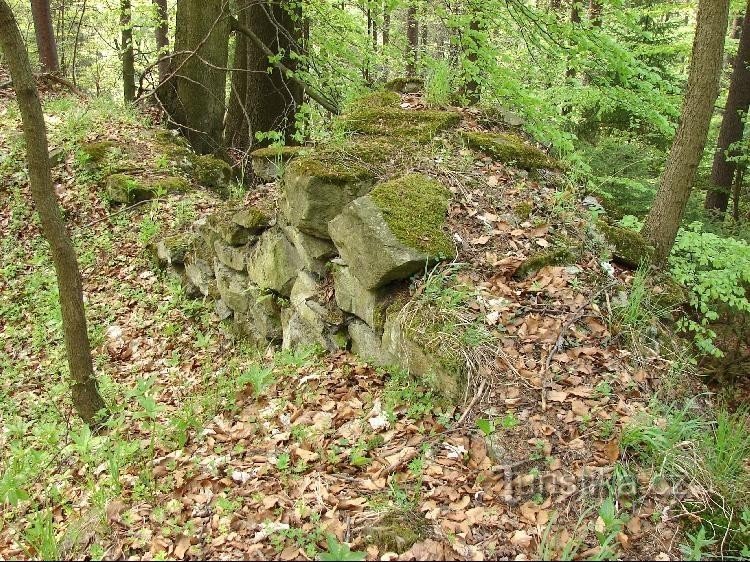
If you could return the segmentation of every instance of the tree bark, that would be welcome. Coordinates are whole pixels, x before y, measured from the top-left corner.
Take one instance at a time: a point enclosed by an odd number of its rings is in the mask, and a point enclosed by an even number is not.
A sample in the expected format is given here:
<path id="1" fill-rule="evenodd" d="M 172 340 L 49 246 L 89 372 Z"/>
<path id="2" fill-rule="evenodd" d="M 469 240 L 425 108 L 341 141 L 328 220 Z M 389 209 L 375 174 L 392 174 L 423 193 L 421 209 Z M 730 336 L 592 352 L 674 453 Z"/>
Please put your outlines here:
<path id="1" fill-rule="evenodd" d="M 251 78 L 249 74 L 248 47 L 248 37 L 241 33 L 235 33 L 235 47 L 232 65 L 233 70 L 230 85 L 229 100 L 225 124 L 225 146 L 244 151 L 252 145 L 249 126 L 250 122 L 248 111 L 252 111 L 254 100 L 248 100 L 247 94 L 248 82 Z M 240 25 L 249 28 L 251 24 L 248 11 L 251 4 L 254 0 L 237 0 L 237 20 Z"/>
<path id="2" fill-rule="evenodd" d="M 715 211 L 721 215 L 726 212 L 728 205 L 732 183 L 735 174 L 736 164 L 727 160 L 729 148 L 732 144 L 742 139 L 744 128 L 743 113 L 747 113 L 750 103 L 750 71 L 747 66 L 750 62 L 750 0 L 748 0 L 744 20 L 742 24 L 738 51 L 734 61 L 732 74 L 730 80 L 727 99 L 712 166 L 711 181 L 711 189 L 707 192 L 704 206 L 708 210 Z"/>
<path id="3" fill-rule="evenodd" d="M 388 4 L 388 0 L 385 0 L 383 4 L 383 22 L 381 34 L 382 38 L 382 43 L 384 46 L 389 44 L 390 36 L 390 21 L 391 17 L 390 10 Z"/>
<path id="4" fill-rule="evenodd" d="M 589 0 L 589 19 L 593 27 L 601 27 L 603 22 L 602 17 L 603 6 L 602 5 L 602 0 Z"/>
<path id="5" fill-rule="evenodd" d="M 53 73 L 59 71 L 59 65 L 56 42 L 52 24 L 49 0 L 31 0 L 31 6 L 36 39 L 41 67 L 43 72 Z"/>
<path id="6" fill-rule="evenodd" d="M 407 9 L 406 28 L 407 35 L 406 68 L 406 73 L 408 77 L 416 76 L 417 72 L 418 43 L 419 37 L 419 30 L 417 18 L 417 8 L 413 1 L 410 1 Z"/>
<path id="7" fill-rule="evenodd" d="M 74 249 L 64 224 L 51 181 L 46 132 L 43 114 L 29 60 L 13 14 L 5 0 L 0 0 L 0 49 L 4 52 L 13 82 L 21 115 L 26 145 L 28 170 L 32 197 L 40 219 L 43 234 L 50 246 L 58 283 L 64 339 L 72 383 L 72 402 L 80 417 L 89 425 L 96 422 L 98 413 L 104 409 L 105 405 L 98 391 L 93 367 L 84 308 L 82 282 Z"/>
<path id="8" fill-rule="evenodd" d="M 303 88 L 301 82 L 292 79 L 289 75 L 295 71 L 296 63 L 290 53 L 302 43 L 302 31 L 281 1 L 267 0 L 260 2 L 253 0 L 247 4 L 247 26 L 239 25 L 246 28 L 259 40 L 246 42 L 248 76 L 246 90 L 246 106 L 249 119 L 248 127 L 250 144 L 261 146 L 269 144 L 268 140 L 259 141 L 255 137 L 256 133 L 275 131 L 280 132 L 286 144 L 292 144 L 295 130 L 295 115 L 302 102 Z M 270 56 L 280 56 L 280 65 L 276 65 L 269 61 Z"/>
<path id="9" fill-rule="evenodd" d="M 180 0 L 176 16 L 174 53 L 170 62 L 170 73 L 167 80 L 158 91 L 159 98 L 167 111 L 171 120 L 183 133 L 195 151 L 202 154 L 213 153 L 223 157 L 225 153 L 223 143 L 224 116 L 226 105 L 225 95 L 228 55 L 228 44 L 230 25 L 227 0 Z"/>
<path id="10" fill-rule="evenodd" d="M 169 73 L 169 57 L 168 59 L 169 45 L 168 31 L 169 25 L 168 21 L 169 17 L 167 0 L 153 0 L 155 8 L 157 21 L 155 28 L 155 40 L 158 51 L 158 82 L 159 84 L 165 80 Z"/>
<path id="11" fill-rule="evenodd" d="M 480 42 L 479 38 L 481 33 L 480 16 L 481 4 L 475 0 L 468 2 L 468 7 L 471 16 L 468 36 L 463 47 L 466 52 L 465 59 L 468 63 L 468 68 L 464 70 L 465 75 L 468 71 L 468 75 L 464 81 L 463 93 L 467 98 L 469 104 L 474 105 L 480 102 L 480 87 L 476 77 L 478 73 L 477 65 L 478 59 L 478 52 L 480 48 Z"/>
<path id="12" fill-rule="evenodd" d="M 673 246 L 690 193 L 698 165 L 704 150 L 713 109 L 718 94 L 725 36 L 728 22 L 729 0 L 699 0 L 695 34 L 692 51 L 687 87 L 679 126 L 669 154 L 655 199 L 643 226 L 642 233 L 655 250 L 654 260 L 658 265 L 665 261 Z"/>
<path id="13" fill-rule="evenodd" d="M 135 78 L 132 27 L 131 21 L 132 17 L 131 0 L 121 0 L 120 6 L 121 47 L 123 87 L 123 94 L 125 102 L 132 102 L 135 98 Z"/>

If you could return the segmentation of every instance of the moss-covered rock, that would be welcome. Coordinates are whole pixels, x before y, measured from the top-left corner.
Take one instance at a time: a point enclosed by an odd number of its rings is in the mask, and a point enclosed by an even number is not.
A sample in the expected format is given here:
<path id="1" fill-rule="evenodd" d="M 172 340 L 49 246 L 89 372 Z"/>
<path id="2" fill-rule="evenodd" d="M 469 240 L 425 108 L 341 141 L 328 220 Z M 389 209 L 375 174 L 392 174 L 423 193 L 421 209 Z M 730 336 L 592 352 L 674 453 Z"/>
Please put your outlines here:
<path id="1" fill-rule="evenodd" d="M 430 527 L 423 514 L 415 511 L 395 510 L 386 513 L 377 521 L 369 526 L 365 534 L 365 543 L 377 546 L 380 553 L 391 552 L 401 554 L 407 551 L 416 543 L 425 538 Z"/>
<path id="2" fill-rule="evenodd" d="M 513 277 L 520 280 L 526 278 L 547 266 L 555 266 L 568 265 L 574 263 L 576 258 L 574 250 L 568 247 L 563 245 L 546 250 L 533 255 L 526 259 L 514 272 Z"/>
<path id="3" fill-rule="evenodd" d="M 283 146 L 281 147 L 264 147 L 251 152 L 252 166 L 254 175 L 259 178 L 269 181 L 274 180 L 281 176 L 286 165 L 292 158 L 302 155 L 310 151 L 310 149 L 302 146 Z"/>
<path id="4" fill-rule="evenodd" d="M 185 260 L 185 256 L 194 246 L 196 235 L 191 232 L 184 232 L 165 236 L 150 244 L 150 248 L 159 265 L 161 266 L 174 265 L 183 265 Z"/>
<path id="5" fill-rule="evenodd" d="M 382 331 L 385 320 L 385 312 L 393 299 L 392 287 L 384 287 L 374 290 L 365 289 L 346 266 L 335 266 L 333 272 L 336 303 L 341 310 L 355 315 L 376 331 Z"/>
<path id="6" fill-rule="evenodd" d="M 455 250 L 450 238 L 444 230 L 450 192 L 438 182 L 419 174 L 412 174 L 379 185 L 368 195 L 358 198 L 344 208 L 340 215 L 329 223 L 329 233 L 341 256 L 350 267 L 351 272 L 365 289 L 372 290 L 396 280 L 406 278 L 424 269 L 427 264 L 454 257 Z"/>
<path id="7" fill-rule="evenodd" d="M 226 162 L 212 155 L 192 155 L 191 159 L 192 173 L 196 182 L 203 186 L 215 191 L 220 194 L 227 196 L 232 174 L 231 166 Z"/>
<path id="8" fill-rule="evenodd" d="M 389 81 L 384 84 L 384 89 L 389 91 L 408 94 L 416 93 L 422 91 L 424 88 L 424 80 L 417 77 L 398 77 Z"/>
<path id="9" fill-rule="evenodd" d="M 214 270 L 212 263 L 190 251 L 185 258 L 185 273 L 188 280 L 199 290 L 202 295 L 217 298 L 219 297 Z"/>
<path id="10" fill-rule="evenodd" d="M 264 232 L 252 252 L 247 265 L 248 274 L 251 281 L 262 290 L 269 290 L 284 296 L 289 296 L 295 280 L 302 267 L 300 258 L 295 248 L 284 235 L 282 231 L 277 227 Z"/>
<path id="11" fill-rule="evenodd" d="M 393 92 L 382 91 L 374 93 L 354 102 L 348 111 L 339 117 L 336 126 L 348 132 L 358 133 L 395 138 L 421 143 L 428 143 L 440 132 L 454 127 L 460 122 L 460 114 L 456 112 L 435 110 L 409 110 L 398 107 L 400 97 Z"/>
<path id="12" fill-rule="evenodd" d="M 250 285 L 247 290 L 248 298 L 248 308 L 246 312 L 234 313 L 234 322 L 235 332 L 239 337 L 249 339 L 261 343 L 282 341 L 281 308 L 276 297 L 272 294 L 261 290 L 257 286 Z"/>
<path id="13" fill-rule="evenodd" d="M 85 155 L 86 163 L 88 165 L 95 168 L 100 166 L 105 163 L 112 151 L 121 149 L 119 145 L 112 141 L 106 140 L 104 141 L 97 141 L 85 143 L 80 148 L 80 152 Z"/>
<path id="14" fill-rule="evenodd" d="M 445 230 L 445 221 L 451 194 L 449 190 L 440 183 L 421 174 L 409 174 L 398 179 L 377 185 L 371 192 L 369 196 L 380 210 L 388 227 L 398 240 L 409 247 L 415 248 L 431 256 L 450 258 L 455 257 L 455 247 L 450 237 Z"/>
<path id="15" fill-rule="evenodd" d="M 253 237 L 253 232 L 233 220 L 236 211 L 232 209 L 223 209 L 207 217 L 205 229 L 214 234 L 205 236 L 209 248 L 212 248 L 214 240 L 219 239 L 225 244 L 236 247 L 243 246 L 249 243 Z"/>
<path id="16" fill-rule="evenodd" d="M 295 159 L 288 165 L 283 182 L 283 191 L 280 207 L 288 223 L 306 234 L 322 238 L 329 238 L 328 229 L 328 222 L 341 212 L 342 208 L 356 198 L 370 191 L 374 183 L 374 179 L 370 171 L 363 167 L 354 165 L 345 165 L 323 155 L 310 155 Z"/>
<path id="17" fill-rule="evenodd" d="M 650 294 L 650 301 L 658 311 L 675 311 L 689 304 L 690 298 L 689 291 L 669 274 L 659 274 L 651 281 Z"/>
<path id="18" fill-rule="evenodd" d="M 329 259 L 336 255 L 336 248 L 330 240 L 313 236 L 302 232 L 295 227 L 282 223 L 280 226 L 287 238 L 294 246 L 301 260 L 303 268 L 307 270 L 322 276 L 326 274 Z"/>
<path id="19" fill-rule="evenodd" d="M 533 203 L 530 201 L 522 201 L 515 205 L 514 210 L 518 218 L 522 220 L 527 220 L 531 215 L 533 211 Z"/>
<path id="20" fill-rule="evenodd" d="M 251 254 L 253 245 L 257 238 L 253 236 L 247 244 L 240 246 L 232 246 L 225 244 L 222 240 L 216 239 L 213 243 L 215 253 L 218 260 L 226 266 L 237 271 L 244 271 L 248 260 Z"/>
<path id="21" fill-rule="evenodd" d="M 270 216 L 261 210 L 255 207 L 250 207 L 236 211 L 231 217 L 231 221 L 235 224 L 245 229 L 252 234 L 258 234 L 270 227 L 271 221 Z"/>
<path id="22" fill-rule="evenodd" d="M 365 322 L 357 318 L 349 320 L 348 331 L 351 342 L 351 352 L 363 360 L 377 366 L 388 367 L 398 364 L 398 358 L 383 348 L 382 340 L 378 333 Z"/>
<path id="23" fill-rule="evenodd" d="M 472 131 L 462 131 L 461 136 L 470 147 L 483 152 L 504 163 L 512 163 L 520 167 L 531 170 L 539 168 L 560 168 L 560 163 L 550 157 L 540 149 L 529 144 L 517 135 L 510 133 L 491 133 Z"/>
<path id="24" fill-rule="evenodd" d="M 617 262 L 630 267 L 636 268 L 642 263 L 647 263 L 651 261 L 654 252 L 654 248 L 648 244 L 643 236 L 639 233 L 630 229 L 612 225 L 600 220 L 597 226 L 613 249 L 613 257 Z"/>
<path id="25" fill-rule="evenodd" d="M 111 202 L 127 204 L 138 202 L 179 192 L 189 191 L 190 185 L 184 178 L 173 176 L 144 180 L 127 174 L 118 173 L 107 176 L 105 188 L 107 197 Z"/>

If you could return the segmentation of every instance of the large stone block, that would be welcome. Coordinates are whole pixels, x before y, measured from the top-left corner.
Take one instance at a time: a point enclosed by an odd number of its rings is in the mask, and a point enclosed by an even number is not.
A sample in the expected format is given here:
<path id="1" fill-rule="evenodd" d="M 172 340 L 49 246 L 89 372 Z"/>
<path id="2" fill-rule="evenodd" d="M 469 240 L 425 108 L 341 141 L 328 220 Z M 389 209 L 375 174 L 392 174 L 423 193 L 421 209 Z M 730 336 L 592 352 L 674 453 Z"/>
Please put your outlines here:
<path id="1" fill-rule="evenodd" d="M 248 244 L 238 247 L 226 245 L 220 240 L 214 240 L 213 246 L 217 259 L 226 266 L 237 271 L 245 271 L 248 259 L 251 254 L 255 237 Z"/>
<path id="2" fill-rule="evenodd" d="M 364 322 L 358 319 L 352 319 L 349 323 L 348 330 L 351 341 L 351 352 L 366 361 L 374 365 L 384 367 L 389 367 L 398 364 L 398 358 L 383 347 L 381 339 L 375 331 Z"/>
<path id="3" fill-rule="evenodd" d="M 282 341 L 281 309 L 275 296 L 262 292 L 256 288 L 252 288 L 253 297 L 250 301 L 247 311 L 242 313 L 235 313 L 234 322 L 237 334 L 261 343 L 266 342 L 278 342 Z"/>
<path id="4" fill-rule="evenodd" d="M 455 255 L 455 249 L 450 237 L 445 233 L 445 221 L 449 198 L 449 191 L 439 183 L 420 174 L 411 174 L 401 178 L 379 185 L 368 195 L 358 198 L 345 207 L 340 215 L 329 222 L 329 231 L 332 239 L 344 261 L 350 266 L 351 272 L 366 289 L 375 289 L 396 280 L 406 278 L 423 270 L 427 265 Z"/>
<path id="5" fill-rule="evenodd" d="M 310 235 L 322 238 L 329 238 L 328 222 L 341 212 L 342 208 L 350 202 L 368 192 L 375 182 L 371 174 L 366 168 L 354 165 L 343 166 L 327 158 L 315 159 L 312 155 L 293 160 L 287 168 L 283 183 L 283 193 L 280 203 L 280 207 L 289 224 Z"/>
<path id="6" fill-rule="evenodd" d="M 257 295 L 251 289 L 251 284 L 247 275 L 236 271 L 224 265 L 217 259 L 214 264 L 214 269 L 218 292 L 225 304 L 235 312 L 246 312 Z"/>
<path id="7" fill-rule="evenodd" d="M 283 233 L 278 227 L 266 231 L 261 235 L 248 260 L 247 269 L 250 280 L 262 290 L 270 290 L 285 296 L 289 295 L 295 279 L 302 266 L 300 258 L 296 250 Z"/>
<path id="8" fill-rule="evenodd" d="M 385 318 L 385 312 L 392 299 L 392 291 L 395 287 L 388 286 L 373 290 L 369 290 L 362 285 L 346 266 L 335 266 L 333 270 L 335 297 L 338 307 L 344 311 L 353 314 L 362 320 L 371 328 L 377 331 L 382 331 Z"/>
<path id="9" fill-rule="evenodd" d="M 200 292 L 205 296 L 217 296 L 218 292 L 216 282 L 213 265 L 204 259 L 189 252 L 185 259 L 185 275 Z"/>
<path id="10" fill-rule="evenodd" d="M 294 246 L 298 253 L 304 268 L 319 275 L 324 275 L 327 270 L 327 264 L 330 258 L 336 255 L 337 251 L 332 242 L 328 239 L 319 238 L 302 232 L 295 227 L 285 224 L 281 224 L 280 226 L 287 238 Z"/>

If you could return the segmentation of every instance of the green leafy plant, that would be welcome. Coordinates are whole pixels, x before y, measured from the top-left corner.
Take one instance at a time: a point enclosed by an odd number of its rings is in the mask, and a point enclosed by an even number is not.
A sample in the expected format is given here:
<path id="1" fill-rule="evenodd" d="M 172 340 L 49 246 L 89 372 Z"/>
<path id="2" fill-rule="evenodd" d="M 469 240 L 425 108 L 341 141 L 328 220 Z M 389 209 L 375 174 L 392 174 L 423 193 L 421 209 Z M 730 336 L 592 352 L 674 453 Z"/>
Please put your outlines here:
<path id="1" fill-rule="evenodd" d="M 271 386 L 275 381 L 272 367 L 262 367 L 258 365 L 252 365 L 250 368 L 242 372 L 238 378 L 238 383 L 241 385 L 251 384 L 256 398 L 263 394 L 269 386 Z"/>
<path id="2" fill-rule="evenodd" d="M 365 559 L 366 552 L 351 551 L 350 547 L 344 543 L 339 543 L 334 534 L 328 534 L 327 539 L 327 552 L 320 554 L 319 560 L 326 561 L 361 561 Z"/>

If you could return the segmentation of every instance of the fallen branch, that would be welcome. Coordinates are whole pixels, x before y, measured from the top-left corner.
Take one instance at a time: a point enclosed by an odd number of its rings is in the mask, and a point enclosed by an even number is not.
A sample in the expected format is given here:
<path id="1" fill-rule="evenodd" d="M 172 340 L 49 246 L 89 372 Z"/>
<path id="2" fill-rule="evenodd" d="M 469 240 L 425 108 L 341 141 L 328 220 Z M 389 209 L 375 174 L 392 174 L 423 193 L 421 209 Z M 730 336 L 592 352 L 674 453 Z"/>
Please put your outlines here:
<path id="1" fill-rule="evenodd" d="M 39 80 L 47 80 L 64 86 L 77 96 L 83 99 L 87 98 L 87 96 L 83 91 L 76 87 L 73 83 L 59 75 L 54 73 L 44 73 L 35 75 L 35 78 Z M 12 80 L 9 80 L 0 84 L 0 89 L 5 89 L 10 87 L 14 84 Z"/>
<path id="2" fill-rule="evenodd" d="M 309 97 L 318 103 L 328 111 L 334 114 L 339 114 L 340 110 L 336 105 L 331 102 L 320 92 L 294 75 L 291 69 L 280 62 L 271 62 L 274 66 L 285 74 L 287 78 L 305 90 Z M 235 17 L 230 17 L 230 23 L 233 31 L 241 33 L 247 37 L 272 60 L 276 55 L 253 31 L 241 24 Z"/>

